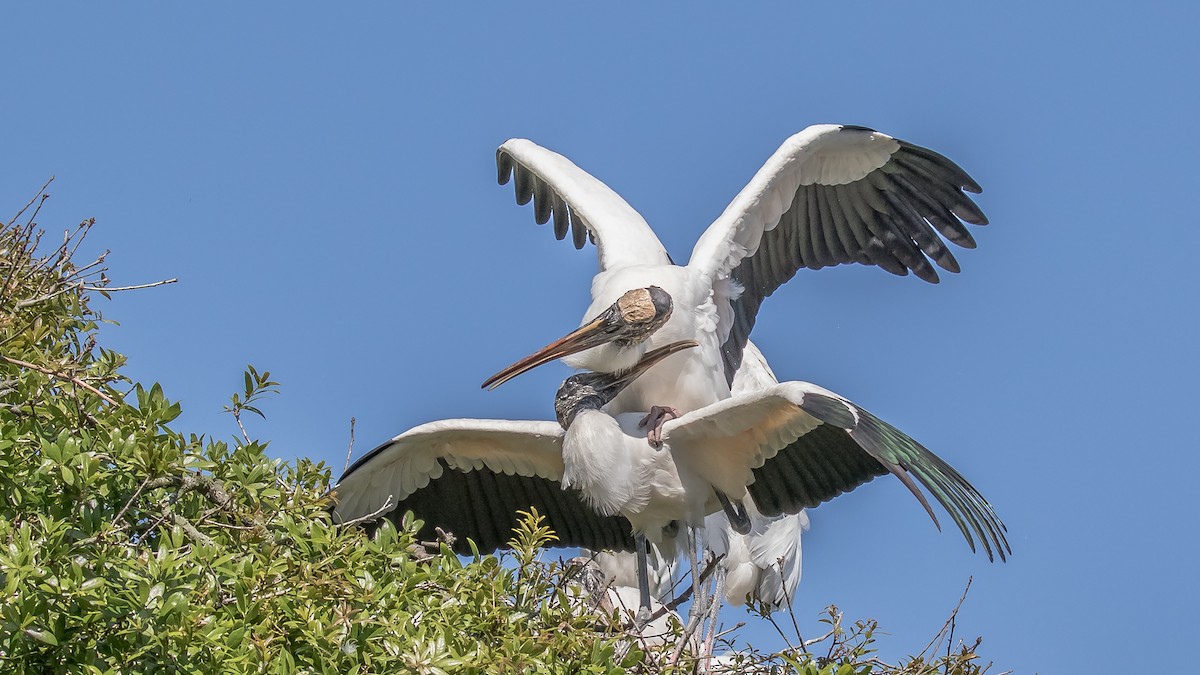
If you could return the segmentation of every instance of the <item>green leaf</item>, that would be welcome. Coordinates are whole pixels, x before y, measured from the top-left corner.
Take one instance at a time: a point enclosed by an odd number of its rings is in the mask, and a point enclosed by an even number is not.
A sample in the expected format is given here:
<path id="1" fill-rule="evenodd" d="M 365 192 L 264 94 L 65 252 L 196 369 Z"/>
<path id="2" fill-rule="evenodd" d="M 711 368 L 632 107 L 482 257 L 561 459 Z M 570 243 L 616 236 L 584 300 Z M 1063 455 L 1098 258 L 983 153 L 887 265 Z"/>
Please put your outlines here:
<path id="1" fill-rule="evenodd" d="M 53 646 L 58 646 L 59 642 L 53 633 L 47 631 L 43 631 L 32 629 L 25 629 L 24 633 L 29 637 L 40 642 Z"/>

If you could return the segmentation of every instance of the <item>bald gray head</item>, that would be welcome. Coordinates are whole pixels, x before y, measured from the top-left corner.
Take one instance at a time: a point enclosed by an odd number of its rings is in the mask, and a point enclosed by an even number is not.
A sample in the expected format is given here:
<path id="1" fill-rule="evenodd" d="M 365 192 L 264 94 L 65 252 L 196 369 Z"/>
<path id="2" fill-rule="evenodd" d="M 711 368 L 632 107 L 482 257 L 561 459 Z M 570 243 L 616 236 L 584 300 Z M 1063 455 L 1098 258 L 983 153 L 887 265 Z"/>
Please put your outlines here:
<path id="1" fill-rule="evenodd" d="M 668 321 L 673 311 L 673 303 L 670 295 L 660 287 L 650 286 L 629 291 L 622 295 L 603 315 L 612 327 L 613 341 L 622 346 L 638 344 L 647 339 Z"/>
<path id="2" fill-rule="evenodd" d="M 564 429 L 568 429 L 580 411 L 589 409 L 598 410 L 604 407 L 626 387 L 651 367 L 671 354 L 699 345 L 695 340 L 685 340 L 672 343 L 646 353 L 639 362 L 626 372 L 618 373 L 581 372 L 568 378 L 561 386 L 556 395 L 555 404 L 556 419 Z"/>

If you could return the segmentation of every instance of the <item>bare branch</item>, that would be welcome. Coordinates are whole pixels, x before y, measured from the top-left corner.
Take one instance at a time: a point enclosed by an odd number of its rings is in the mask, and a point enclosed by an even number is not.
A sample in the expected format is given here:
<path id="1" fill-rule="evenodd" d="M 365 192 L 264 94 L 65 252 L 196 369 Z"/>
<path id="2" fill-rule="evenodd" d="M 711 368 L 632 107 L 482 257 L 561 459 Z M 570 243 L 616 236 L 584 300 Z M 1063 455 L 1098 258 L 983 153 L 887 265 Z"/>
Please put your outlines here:
<path id="1" fill-rule="evenodd" d="M 85 285 L 80 287 L 84 290 L 89 291 L 114 292 L 145 289 L 178 282 L 178 278 L 173 278 L 150 283 L 137 285 L 118 287 L 92 286 Z"/>
<path id="2" fill-rule="evenodd" d="M 969 577 L 965 588 L 950 616 L 939 631 L 935 635 L 927 646 L 918 653 L 919 657 L 924 658 L 927 651 L 932 648 L 936 649 L 935 645 L 939 643 L 947 631 L 954 623 L 957 614 L 966 598 L 973 581 L 973 576 Z"/>
<path id="3" fill-rule="evenodd" d="M 664 615 L 669 611 L 675 611 L 682 603 L 687 601 L 691 596 L 697 584 L 693 583 L 678 596 L 668 603 L 664 605 L 651 616 L 650 621 L 656 620 Z M 723 554 L 714 558 L 701 573 L 699 583 L 702 584 L 715 570 L 718 563 L 726 556 Z"/>
<path id="4" fill-rule="evenodd" d="M 247 445 L 251 443 L 249 436 L 240 419 L 240 410 L 234 408 L 231 412 L 240 431 L 244 440 Z"/>
<path id="5" fill-rule="evenodd" d="M 119 523 L 125 514 L 139 495 L 141 494 L 151 479 L 148 477 L 142 481 L 126 503 L 112 520 L 113 523 Z"/>
<path id="6" fill-rule="evenodd" d="M 37 201 L 39 197 L 43 195 L 47 187 L 56 179 L 52 175 L 41 187 L 23 208 L 15 214 L 11 220 L 6 224 L 10 227 L 18 220 L 25 211 Z"/>
<path id="7" fill-rule="evenodd" d="M 339 524 L 345 527 L 355 525 L 364 522 L 372 520 L 391 510 L 394 506 L 392 499 L 392 495 L 389 495 L 383 506 L 374 512 Z"/>
<path id="8" fill-rule="evenodd" d="M 352 416 L 350 420 L 350 435 L 343 473 L 349 468 L 355 441 L 355 427 L 356 419 Z"/>

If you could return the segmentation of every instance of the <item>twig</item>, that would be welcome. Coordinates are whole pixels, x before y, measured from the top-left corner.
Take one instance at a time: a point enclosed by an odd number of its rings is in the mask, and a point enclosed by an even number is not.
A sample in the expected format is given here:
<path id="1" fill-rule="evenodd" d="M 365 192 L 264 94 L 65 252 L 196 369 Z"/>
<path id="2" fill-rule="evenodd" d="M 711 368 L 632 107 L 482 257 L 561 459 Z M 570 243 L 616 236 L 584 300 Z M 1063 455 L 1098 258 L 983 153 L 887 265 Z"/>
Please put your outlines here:
<path id="1" fill-rule="evenodd" d="M 797 623 L 791 598 L 786 583 L 781 584 L 787 606 L 790 619 L 798 641 L 805 654 L 808 655 L 806 644 Z M 784 574 L 783 565 L 785 561 L 783 556 L 780 556 L 776 562 L 781 580 L 786 578 Z"/>
<path id="2" fill-rule="evenodd" d="M 389 495 L 383 506 L 374 512 L 351 520 L 342 522 L 341 525 L 345 527 L 358 524 L 359 523 L 374 519 L 385 513 L 393 508 L 392 495 Z"/>
<path id="3" fill-rule="evenodd" d="M 92 262 L 82 267 L 75 268 L 65 279 L 72 283 L 76 282 L 80 282 L 87 276 L 92 276 L 98 273 L 102 273 L 108 270 L 107 266 L 88 274 L 89 270 L 104 263 L 107 257 L 112 251 L 106 250 L 101 254 Z"/>
<path id="4" fill-rule="evenodd" d="M 76 288 L 76 285 L 67 283 L 61 286 L 52 291 L 40 296 L 20 301 L 16 305 L 16 309 L 21 309 L 42 303 L 53 298 L 66 293 Z"/>
<path id="5" fill-rule="evenodd" d="M 185 517 L 176 513 L 171 513 L 172 521 L 177 525 L 191 538 L 199 544 L 211 546 L 215 545 L 215 541 L 211 538 L 201 532 Z"/>
<path id="6" fill-rule="evenodd" d="M 50 198 L 48 194 L 43 193 L 40 199 L 36 201 L 36 206 L 34 206 L 34 210 L 29 216 L 27 220 L 27 225 L 31 227 L 35 225 L 35 221 L 34 220 L 47 199 Z"/>
<path id="7" fill-rule="evenodd" d="M 699 582 L 695 582 L 686 589 L 677 597 L 670 602 L 664 605 L 651 616 L 650 621 L 653 621 L 663 616 L 669 611 L 675 611 L 681 604 L 689 599 L 698 583 L 703 583 L 715 570 L 717 564 L 724 559 L 725 553 L 714 558 L 702 572 L 700 576 Z"/>
<path id="8" fill-rule="evenodd" d="M 792 643 L 789 637 L 782 630 L 771 613 L 767 613 L 764 618 L 770 623 L 784 641 L 787 646 L 787 651 L 795 651 L 796 647 Z M 804 653 L 808 653 L 806 649 Z"/>
<path id="9" fill-rule="evenodd" d="M 837 633 L 838 628 L 836 626 L 822 636 L 805 641 L 802 645 L 806 648 L 819 643 L 833 636 Z M 807 649 L 805 649 L 804 654 L 809 655 Z"/>
<path id="10" fill-rule="evenodd" d="M 144 289 L 178 282 L 178 278 L 173 278 L 151 283 L 137 285 L 118 287 L 90 286 L 85 285 L 81 286 L 82 290 L 91 291 L 110 292 L 114 292 Z"/>
<path id="11" fill-rule="evenodd" d="M 62 381 L 68 381 L 85 389 L 98 396 L 106 402 L 115 407 L 119 406 L 119 403 L 99 390 L 83 381 L 79 378 L 65 373 L 62 373 L 27 362 L 2 355 L 0 355 L 0 359 L 8 363 L 22 367 L 28 368 Z"/>
<path id="12" fill-rule="evenodd" d="M 46 189 L 56 178 L 52 175 L 41 187 L 23 208 L 8 222 L 7 226 L 12 226 L 31 205 L 44 193 Z"/>
<path id="13" fill-rule="evenodd" d="M 137 498 L 142 492 L 151 479 L 148 477 L 142 481 L 126 503 L 112 520 L 113 523 L 119 523 L 122 518 Z"/>
<path id="14" fill-rule="evenodd" d="M 343 475 L 349 468 L 355 441 L 355 427 L 356 419 L 352 416 L 350 420 L 350 427 L 349 442 L 343 471 Z"/>
<path id="15" fill-rule="evenodd" d="M 245 428 L 244 427 L 240 418 L 240 411 L 235 408 L 231 412 L 246 444 L 249 445 L 251 441 Z"/>
<path id="16" fill-rule="evenodd" d="M 945 675 L 949 675 L 949 671 L 951 659 L 951 649 L 953 645 L 954 634 L 956 626 L 955 615 L 951 616 L 950 630 L 947 642 L 946 651 L 946 660 L 944 664 Z M 976 647 L 979 646 L 977 642 Z"/>
<path id="17" fill-rule="evenodd" d="M 973 574 L 968 580 L 965 588 L 950 616 L 939 631 L 935 635 L 924 649 L 917 655 L 923 658 L 928 650 L 935 647 L 935 644 L 939 643 L 946 630 L 953 625 L 955 618 L 965 599 L 973 581 Z"/>
<path id="18" fill-rule="evenodd" d="M 72 260 L 75 254 L 96 222 L 94 218 L 90 218 L 82 221 L 76 231 L 76 233 L 83 232 L 78 238 L 70 251 L 61 256 L 62 262 L 68 262 Z M 73 233 L 70 237 L 74 237 Z"/>

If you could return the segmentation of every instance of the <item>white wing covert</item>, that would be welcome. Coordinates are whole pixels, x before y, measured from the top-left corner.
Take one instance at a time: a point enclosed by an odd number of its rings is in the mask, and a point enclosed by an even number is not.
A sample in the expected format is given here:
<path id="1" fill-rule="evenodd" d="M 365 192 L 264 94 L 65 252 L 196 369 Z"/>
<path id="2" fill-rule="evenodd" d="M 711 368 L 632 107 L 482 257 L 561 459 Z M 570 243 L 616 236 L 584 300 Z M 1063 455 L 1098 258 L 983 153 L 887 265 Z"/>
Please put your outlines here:
<path id="1" fill-rule="evenodd" d="M 510 139 L 498 148 L 496 156 L 499 184 L 504 185 L 513 177 L 517 203 L 522 206 L 533 199 L 535 222 L 543 225 L 553 217 L 555 237 L 562 241 L 570 230 L 574 246 L 581 250 L 589 238 L 597 246 L 600 271 L 628 265 L 672 263 L 665 249 L 643 217 L 609 187 L 577 166 L 567 158 L 525 139 Z"/>
<path id="2" fill-rule="evenodd" d="M 390 502 L 390 509 L 380 514 L 398 524 L 407 511 L 425 522 L 421 537 L 432 539 L 434 526 L 456 535 L 455 552 L 470 553 L 469 537 L 483 553 L 505 546 L 518 519 L 517 511 L 536 508 L 559 537 L 559 545 L 623 549 L 632 548 L 631 527 L 624 518 L 594 514 L 577 491 L 560 488 L 563 469 L 561 450 L 563 431 L 557 423 L 546 421 L 451 419 L 420 425 L 398 436 L 359 459 L 346 471 L 336 487 L 337 503 L 331 512 L 336 522 L 345 522 L 374 514 Z"/>
<path id="3" fill-rule="evenodd" d="M 950 465 L 899 430 L 838 395 L 811 383 L 784 382 L 757 392 L 737 395 L 667 422 L 662 433 L 678 463 L 686 462 L 689 468 L 731 497 L 748 492 L 763 515 L 772 516 L 814 507 L 877 477 L 891 472 L 916 496 L 936 525 L 937 518 L 913 477 L 921 483 L 950 515 L 973 551 L 978 536 L 990 561 L 995 555 L 1004 560 L 1011 550 L 1005 536 L 1006 529 L 990 505 L 969 482 Z"/>
<path id="4" fill-rule="evenodd" d="M 974 240 L 961 221 L 982 225 L 988 220 L 965 192 L 981 192 L 980 186 L 959 166 L 940 154 L 864 127 L 845 125 L 813 125 L 786 140 L 697 242 L 689 264 L 714 281 L 728 277 L 744 290 L 738 298 L 725 298 L 733 304 L 732 322 L 719 327 L 728 378 L 732 377 L 762 301 L 802 268 L 816 269 L 846 263 L 874 264 L 897 275 L 913 274 L 935 284 L 939 278 L 931 262 L 952 273 L 960 268 L 942 238 L 965 248 L 975 248 Z"/>

